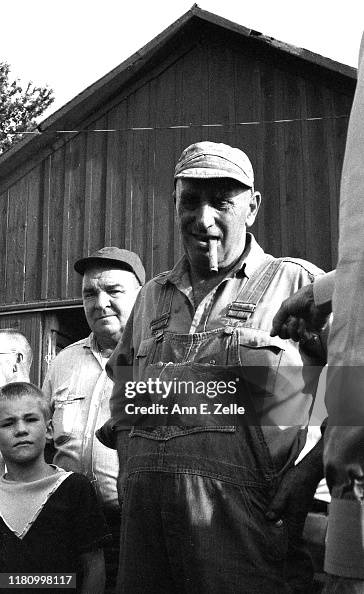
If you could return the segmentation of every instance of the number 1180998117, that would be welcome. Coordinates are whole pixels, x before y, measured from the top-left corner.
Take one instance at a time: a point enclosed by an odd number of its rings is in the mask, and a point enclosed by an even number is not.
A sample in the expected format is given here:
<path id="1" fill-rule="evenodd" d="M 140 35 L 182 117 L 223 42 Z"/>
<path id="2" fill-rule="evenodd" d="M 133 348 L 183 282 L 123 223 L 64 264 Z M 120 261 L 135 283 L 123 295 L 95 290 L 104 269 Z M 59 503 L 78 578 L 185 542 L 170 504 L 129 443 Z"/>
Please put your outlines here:
<path id="1" fill-rule="evenodd" d="M 76 588 L 76 573 L 69 574 L 53 573 L 42 574 L 32 573 L 18 573 L 14 574 L 8 573 L 0 573 L 0 588 L 14 588 L 14 590 L 21 586 L 25 588 L 33 589 L 36 585 L 37 588 L 46 588 L 50 586 L 55 589 L 60 588 L 68 588 L 72 589 Z"/>

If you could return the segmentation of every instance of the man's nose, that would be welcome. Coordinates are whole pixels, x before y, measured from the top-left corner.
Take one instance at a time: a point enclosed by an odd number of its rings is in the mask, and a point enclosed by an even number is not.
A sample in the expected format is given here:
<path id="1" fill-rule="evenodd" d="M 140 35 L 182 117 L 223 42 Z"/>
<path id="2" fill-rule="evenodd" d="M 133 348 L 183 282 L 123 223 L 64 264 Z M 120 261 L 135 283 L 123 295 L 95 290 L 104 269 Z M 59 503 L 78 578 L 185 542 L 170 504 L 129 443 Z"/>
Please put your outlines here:
<path id="1" fill-rule="evenodd" d="M 107 308 L 110 304 L 110 298 L 107 292 L 103 291 L 101 291 L 97 296 L 96 300 L 95 307 L 102 310 Z"/>
<path id="2" fill-rule="evenodd" d="M 215 210 L 209 203 L 205 203 L 201 204 L 196 214 L 196 218 L 199 225 L 202 229 L 207 229 L 215 224 Z"/>

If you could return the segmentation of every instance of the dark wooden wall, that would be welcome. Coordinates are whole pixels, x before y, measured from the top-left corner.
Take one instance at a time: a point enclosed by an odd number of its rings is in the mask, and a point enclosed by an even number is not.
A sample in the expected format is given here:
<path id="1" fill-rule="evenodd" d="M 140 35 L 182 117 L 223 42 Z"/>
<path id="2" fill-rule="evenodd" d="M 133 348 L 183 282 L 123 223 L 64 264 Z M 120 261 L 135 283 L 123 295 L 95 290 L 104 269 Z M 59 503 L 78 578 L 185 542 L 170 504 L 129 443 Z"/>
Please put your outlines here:
<path id="1" fill-rule="evenodd" d="M 338 200 L 340 176 L 348 117 L 353 95 L 353 84 L 346 87 L 339 78 L 301 60 L 293 60 L 274 50 L 257 51 L 255 45 L 245 40 L 239 42 L 216 29 L 213 34 L 208 30 L 198 39 L 186 39 L 165 56 L 164 60 L 120 90 L 120 94 L 87 121 L 80 121 L 79 128 L 87 127 L 90 131 L 64 137 L 27 173 L 21 169 L 8 180 L 3 180 L 0 190 L 0 275 L 4 281 L 0 287 L 0 301 L 4 304 L 75 298 L 80 295 L 80 280 L 73 270 L 73 262 L 79 257 L 105 245 L 118 245 L 138 252 L 144 261 L 149 277 L 170 267 L 182 251 L 175 222 L 172 197 L 174 164 L 182 149 L 190 143 L 199 140 L 221 141 L 243 148 L 251 158 L 256 174 L 256 187 L 263 193 L 263 205 L 255 227 L 256 236 L 266 250 L 276 255 L 289 255 L 308 259 L 329 270 L 336 262 Z M 169 129 L 170 125 L 191 124 L 188 129 Z M 116 132 L 92 132 L 93 129 L 116 129 Z M 154 129 L 132 131 L 133 126 Z M 241 122 L 259 122 L 259 124 L 236 125 Z M 271 123 L 280 119 L 296 121 Z M 307 121 L 309 117 L 322 119 Z"/>

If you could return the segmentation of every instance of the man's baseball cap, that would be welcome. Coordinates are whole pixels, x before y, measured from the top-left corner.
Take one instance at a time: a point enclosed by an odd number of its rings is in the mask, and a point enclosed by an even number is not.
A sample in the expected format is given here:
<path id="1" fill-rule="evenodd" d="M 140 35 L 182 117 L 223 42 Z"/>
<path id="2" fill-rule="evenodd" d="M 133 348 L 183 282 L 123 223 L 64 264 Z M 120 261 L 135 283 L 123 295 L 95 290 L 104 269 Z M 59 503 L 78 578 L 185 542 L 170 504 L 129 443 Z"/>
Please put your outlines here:
<path id="1" fill-rule="evenodd" d="M 131 251 L 111 246 L 107 246 L 96 251 L 89 256 L 83 258 L 76 261 L 73 268 L 81 275 L 85 274 L 86 269 L 92 266 L 99 265 L 115 266 L 115 268 L 133 272 L 142 286 L 145 282 L 145 271 L 142 263 L 138 255 Z"/>
<path id="2" fill-rule="evenodd" d="M 175 170 L 174 178 L 232 178 L 251 188 L 254 186 L 254 174 L 251 162 L 246 154 L 241 150 L 222 143 L 216 143 L 207 141 L 203 141 L 191 145 L 183 151 L 176 165 Z"/>

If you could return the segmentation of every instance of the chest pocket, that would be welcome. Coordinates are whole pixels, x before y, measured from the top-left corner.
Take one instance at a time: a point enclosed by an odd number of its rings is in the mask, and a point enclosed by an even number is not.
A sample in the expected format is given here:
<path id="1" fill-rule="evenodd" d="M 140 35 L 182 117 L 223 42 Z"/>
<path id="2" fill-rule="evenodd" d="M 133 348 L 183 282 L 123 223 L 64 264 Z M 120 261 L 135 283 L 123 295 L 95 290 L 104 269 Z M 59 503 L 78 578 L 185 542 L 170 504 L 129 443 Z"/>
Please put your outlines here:
<path id="1" fill-rule="evenodd" d="M 72 435 L 79 436 L 82 432 L 82 413 L 85 403 L 85 396 L 75 391 L 70 384 L 64 384 L 58 387 L 53 398 L 54 406 L 53 422 L 54 428 L 54 440 L 57 446 L 68 440 Z"/>
<path id="2" fill-rule="evenodd" d="M 274 396 L 276 380 L 280 365 L 285 362 L 285 344 L 283 340 L 275 337 L 270 337 L 268 333 L 253 329 L 243 328 L 239 330 L 239 352 L 240 364 L 243 368 L 242 372 L 251 390 L 253 396 Z"/>
<path id="3" fill-rule="evenodd" d="M 143 380 L 144 376 L 146 367 L 154 358 L 157 346 L 155 338 L 151 337 L 141 341 L 136 356 L 136 361 L 138 368 L 138 378 Z"/>

